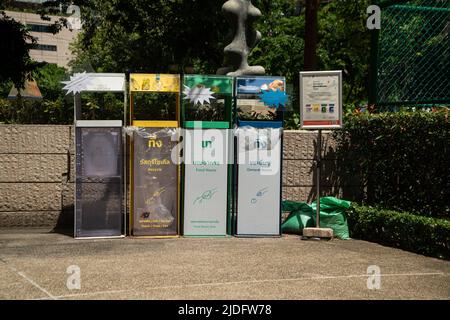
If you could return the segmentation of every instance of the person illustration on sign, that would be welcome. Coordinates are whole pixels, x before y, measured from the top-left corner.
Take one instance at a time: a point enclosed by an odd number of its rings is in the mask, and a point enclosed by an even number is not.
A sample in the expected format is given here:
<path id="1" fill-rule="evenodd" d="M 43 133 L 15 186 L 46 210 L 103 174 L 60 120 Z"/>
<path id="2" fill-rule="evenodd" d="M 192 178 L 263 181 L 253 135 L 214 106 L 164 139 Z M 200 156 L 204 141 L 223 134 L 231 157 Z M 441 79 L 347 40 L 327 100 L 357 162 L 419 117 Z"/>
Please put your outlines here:
<path id="1" fill-rule="evenodd" d="M 164 220 L 170 223 L 174 222 L 174 218 L 171 211 L 163 204 L 162 199 L 163 194 L 166 192 L 166 187 L 161 187 L 154 191 L 151 197 L 145 201 L 147 211 L 142 212 L 140 218 L 143 220 L 158 220 L 156 219 Z"/>
<path id="2" fill-rule="evenodd" d="M 256 193 L 256 197 L 254 198 L 252 198 L 251 202 L 252 204 L 256 204 L 258 201 L 258 199 L 262 198 L 267 192 L 268 194 L 268 187 L 266 187 L 260 190 Z"/>
<path id="3" fill-rule="evenodd" d="M 193 204 L 195 205 L 197 203 L 201 204 L 205 201 L 211 200 L 215 193 L 216 195 L 217 191 L 218 193 L 217 188 L 214 188 L 210 190 L 207 190 L 200 195 L 200 196 L 196 198 Z"/>

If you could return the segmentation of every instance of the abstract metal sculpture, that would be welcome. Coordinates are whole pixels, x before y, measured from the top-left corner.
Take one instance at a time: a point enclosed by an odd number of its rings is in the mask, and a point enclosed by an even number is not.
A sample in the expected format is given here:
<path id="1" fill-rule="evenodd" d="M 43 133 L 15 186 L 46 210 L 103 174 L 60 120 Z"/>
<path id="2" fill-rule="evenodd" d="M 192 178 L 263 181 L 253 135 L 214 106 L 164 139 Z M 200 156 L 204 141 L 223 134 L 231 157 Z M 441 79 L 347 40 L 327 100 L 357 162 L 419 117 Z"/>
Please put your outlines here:
<path id="1" fill-rule="evenodd" d="M 229 0 L 222 6 L 222 11 L 232 28 L 234 40 L 224 49 L 225 59 L 225 67 L 219 69 L 216 74 L 232 76 L 257 75 L 265 75 L 265 69 L 261 66 L 249 66 L 248 61 L 248 56 L 253 48 L 258 44 L 262 37 L 260 32 L 254 29 L 253 25 L 256 20 L 262 16 L 261 11 L 252 4 L 250 0 Z"/>

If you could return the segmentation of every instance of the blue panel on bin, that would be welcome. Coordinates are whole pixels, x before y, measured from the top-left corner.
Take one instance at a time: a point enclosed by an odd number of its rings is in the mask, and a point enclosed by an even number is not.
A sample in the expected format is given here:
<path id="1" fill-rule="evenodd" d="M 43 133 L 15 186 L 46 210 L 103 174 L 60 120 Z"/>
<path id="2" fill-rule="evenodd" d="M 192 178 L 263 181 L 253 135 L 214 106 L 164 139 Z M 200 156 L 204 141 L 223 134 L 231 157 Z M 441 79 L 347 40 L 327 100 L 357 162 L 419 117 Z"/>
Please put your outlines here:
<path id="1" fill-rule="evenodd" d="M 238 126 L 241 127 L 245 127 L 247 126 L 261 129 L 266 128 L 282 128 L 283 126 L 283 122 L 281 121 L 243 121 L 239 120 L 238 122 Z"/>
<path id="2" fill-rule="evenodd" d="M 269 90 L 270 89 L 276 91 L 276 90 L 285 91 L 285 77 L 236 77 L 236 94 L 259 94 L 263 91 Z"/>

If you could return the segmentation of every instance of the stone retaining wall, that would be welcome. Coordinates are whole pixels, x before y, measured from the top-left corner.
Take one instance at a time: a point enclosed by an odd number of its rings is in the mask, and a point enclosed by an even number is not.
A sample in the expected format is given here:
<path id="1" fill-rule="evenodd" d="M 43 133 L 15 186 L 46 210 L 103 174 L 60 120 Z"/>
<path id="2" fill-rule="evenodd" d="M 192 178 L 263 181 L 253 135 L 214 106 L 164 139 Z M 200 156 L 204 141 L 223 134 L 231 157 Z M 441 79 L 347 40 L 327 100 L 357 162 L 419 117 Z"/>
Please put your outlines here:
<path id="1" fill-rule="evenodd" d="M 14 228 L 35 227 L 53 229 L 68 229 L 73 227 L 74 159 L 73 133 L 72 126 L 20 125 L 0 125 L 0 228 Z M 313 132 L 295 131 L 285 131 L 284 142 L 283 185 L 283 199 L 311 202 L 316 198 L 314 160 L 317 134 Z M 358 198 L 358 181 L 354 178 L 342 177 L 337 174 L 337 164 L 334 154 L 335 145 L 330 135 L 324 132 L 323 137 L 324 146 L 323 150 L 324 166 L 322 185 L 324 194 L 353 199 Z"/>

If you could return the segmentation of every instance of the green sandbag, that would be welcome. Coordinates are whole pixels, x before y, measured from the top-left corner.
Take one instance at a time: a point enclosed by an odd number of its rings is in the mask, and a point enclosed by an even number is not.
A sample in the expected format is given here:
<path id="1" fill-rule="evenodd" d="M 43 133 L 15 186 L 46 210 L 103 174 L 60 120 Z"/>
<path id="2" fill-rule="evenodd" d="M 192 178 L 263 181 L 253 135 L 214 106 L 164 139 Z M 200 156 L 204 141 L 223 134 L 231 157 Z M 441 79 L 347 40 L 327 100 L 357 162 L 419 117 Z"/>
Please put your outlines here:
<path id="1" fill-rule="evenodd" d="M 332 229 L 336 238 L 345 239 L 343 240 L 350 239 L 346 214 L 345 215 L 346 210 L 350 208 L 351 202 L 345 200 L 341 200 L 333 197 L 325 197 L 321 198 L 320 227 Z M 312 227 L 316 227 L 316 204 L 315 202 L 311 205 L 304 203 L 289 201 L 283 201 L 283 211 L 290 213 L 286 220 L 282 225 L 282 232 L 285 233 L 302 234 L 303 228 Z"/>
<path id="2" fill-rule="evenodd" d="M 345 240 L 350 239 L 349 231 L 347 221 L 346 212 L 351 206 L 351 202 L 345 200 L 341 200 L 333 197 L 325 197 L 320 199 L 320 228 L 329 228 L 333 229 L 334 237 L 340 238 Z M 311 207 L 314 212 L 316 211 L 316 202 L 313 202 Z M 316 216 L 313 216 L 315 225 L 315 220 Z"/>
<path id="3" fill-rule="evenodd" d="M 313 212 L 311 206 L 305 203 L 301 203 L 290 201 L 282 201 L 282 207 L 284 212 L 290 212 L 290 214 L 282 225 L 282 233 L 302 234 L 302 230 L 306 227 L 314 227 Z"/>

